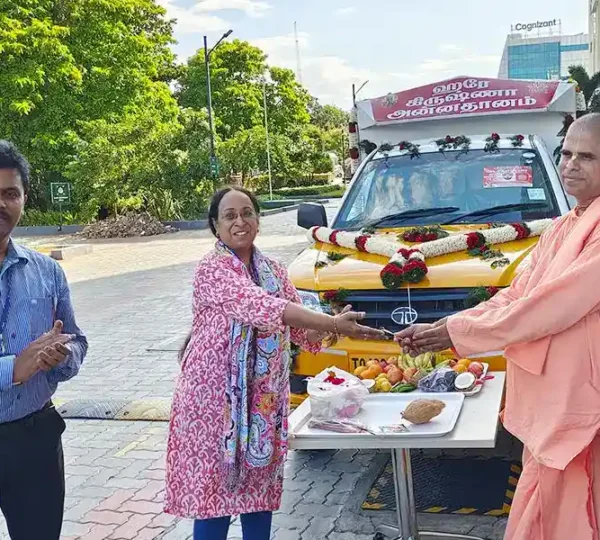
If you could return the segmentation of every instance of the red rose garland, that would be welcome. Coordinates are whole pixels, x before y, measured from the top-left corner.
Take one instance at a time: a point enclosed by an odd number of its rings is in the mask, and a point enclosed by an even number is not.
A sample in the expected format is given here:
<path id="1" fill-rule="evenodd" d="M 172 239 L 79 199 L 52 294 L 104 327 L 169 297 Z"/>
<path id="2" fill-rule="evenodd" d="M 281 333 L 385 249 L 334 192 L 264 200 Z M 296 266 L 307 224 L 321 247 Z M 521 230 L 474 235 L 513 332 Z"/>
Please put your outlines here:
<path id="1" fill-rule="evenodd" d="M 355 245 L 356 245 L 358 251 L 363 253 L 367 252 L 366 246 L 366 242 L 372 237 L 369 235 L 362 235 L 358 237 L 357 237 L 355 241 Z"/>
<path id="2" fill-rule="evenodd" d="M 382 270 L 380 275 L 383 285 L 388 289 L 398 289 L 405 283 L 418 283 L 423 280 L 428 271 L 427 264 L 421 259 L 422 254 L 419 250 L 409 249 L 401 249 L 396 253 L 402 257 L 403 261 L 393 261 L 387 264 Z"/>

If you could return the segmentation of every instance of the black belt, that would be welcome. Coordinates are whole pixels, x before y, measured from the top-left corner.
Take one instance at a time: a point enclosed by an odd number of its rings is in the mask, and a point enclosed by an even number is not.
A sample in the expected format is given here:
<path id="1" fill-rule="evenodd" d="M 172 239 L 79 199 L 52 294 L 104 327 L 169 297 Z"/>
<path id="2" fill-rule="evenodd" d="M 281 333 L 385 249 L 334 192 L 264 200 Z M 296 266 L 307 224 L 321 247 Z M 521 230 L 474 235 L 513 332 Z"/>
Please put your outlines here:
<path id="1" fill-rule="evenodd" d="M 4 436 L 11 431 L 25 427 L 32 426 L 36 421 L 41 419 L 46 416 L 49 412 L 54 410 L 54 404 L 50 400 L 41 409 L 22 418 L 12 421 L 0 423 L 0 436 Z"/>

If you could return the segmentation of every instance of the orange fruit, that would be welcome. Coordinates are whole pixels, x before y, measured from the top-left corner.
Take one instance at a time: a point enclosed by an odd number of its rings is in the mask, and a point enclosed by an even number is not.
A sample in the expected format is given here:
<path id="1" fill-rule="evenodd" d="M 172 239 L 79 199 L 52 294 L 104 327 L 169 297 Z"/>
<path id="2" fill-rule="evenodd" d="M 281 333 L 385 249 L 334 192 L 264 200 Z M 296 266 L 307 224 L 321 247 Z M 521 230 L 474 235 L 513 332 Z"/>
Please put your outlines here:
<path id="1" fill-rule="evenodd" d="M 362 372 L 361 377 L 366 380 L 369 379 L 375 379 L 379 374 L 378 372 L 370 368 L 365 371 Z"/>
<path id="2" fill-rule="evenodd" d="M 364 372 L 368 370 L 369 369 L 365 366 L 360 366 L 354 370 L 354 375 L 360 378 Z"/>
<path id="3" fill-rule="evenodd" d="M 368 369 L 377 373 L 377 375 L 379 375 L 383 373 L 383 368 L 378 364 L 372 364 Z"/>

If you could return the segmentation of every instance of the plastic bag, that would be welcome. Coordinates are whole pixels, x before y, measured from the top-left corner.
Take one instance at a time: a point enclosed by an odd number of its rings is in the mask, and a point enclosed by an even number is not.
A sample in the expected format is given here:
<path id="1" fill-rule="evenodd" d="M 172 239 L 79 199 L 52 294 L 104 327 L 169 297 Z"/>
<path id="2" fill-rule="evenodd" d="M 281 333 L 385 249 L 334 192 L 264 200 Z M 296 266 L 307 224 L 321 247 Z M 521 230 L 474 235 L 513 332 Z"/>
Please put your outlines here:
<path id="1" fill-rule="evenodd" d="M 325 370 L 308 381 L 307 388 L 312 416 L 316 419 L 330 421 L 347 419 L 357 416 L 369 392 L 360 379 L 338 368 L 333 367 Z"/>
<path id="2" fill-rule="evenodd" d="M 453 392 L 455 389 L 454 385 L 457 374 L 455 371 L 449 368 L 441 368 L 434 371 L 422 379 L 418 383 L 418 389 L 424 392 Z"/>

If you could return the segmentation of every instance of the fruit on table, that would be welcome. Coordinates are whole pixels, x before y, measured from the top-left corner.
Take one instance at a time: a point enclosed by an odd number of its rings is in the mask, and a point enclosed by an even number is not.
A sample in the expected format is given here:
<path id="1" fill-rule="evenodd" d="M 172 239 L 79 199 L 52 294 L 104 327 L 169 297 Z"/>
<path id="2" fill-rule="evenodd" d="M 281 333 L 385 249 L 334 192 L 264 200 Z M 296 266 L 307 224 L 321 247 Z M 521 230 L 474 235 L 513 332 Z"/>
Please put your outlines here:
<path id="1" fill-rule="evenodd" d="M 393 369 L 389 369 L 391 370 L 388 372 L 388 378 L 391 384 L 394 385 L 398 383 L 403 380 L 404 373 L 401 369 L 394 366 L 393 365 Z"/>
<path id="2" fill-rule="evenodd" d="M 379 375 L 383 373 L 383 370 L 381 366 L 377 363 L 375 364 L 371 364 L 373 365 L 369 366 L 369 370 L 374 371 Z"/>
<path id="3" fill-rule="evenodd" d="M 396 357 L 389 357 L 387 361 L 388 365 L 391 365 L 398 366 L 398 358 Z"/>
<path id="4" fill-rule="evenodd" d="M 354 375 L 360 378 L 361 378 L 362 374 L 369 369 L 365 366 L 360 366 L 354 370 Z"/>
<path id="5" fill-rule="evenodd" d="M 397 367 L 392 364 L 385 365 L 387 366 L 383 368 L 384 373 L 388 373 L 393 369 L 397 369 Z"/>
<path id="6" fill-rule="evenodd" d="M 457 376 L 454 382 L 455 388 L 459 391 L 466 392 L 470 391 L 474 389 L 476 385 L 477 378 L 474 374 L 469 372 L 465 372 Z"/>
<path id="7" fill-rule="evenodd" d="M 461 365 L 465 365 L 467 368 L 471 365 L 472 361 L 468 359 L 461 359 L 459 360 L 458 360 L 457 364 Z"/>
<path id="8" fill-rule="evenodd" d="M 461 364 L 459 363 L 452 369 L 456 372 L 460 374 L 462 373 L 466 373 L 468 371 L 468 367 L 464 364 Z"/>
<path id="9" fill-rule="evenodd" d="M 476 378 L 478 378 L 482 377 L 485 370 L 485 369 L 482 363 L 478 362 L 472 362 L 468 367 L 468 371 L 473 374 Z"/>
<path id="10" fill-rule="evenodd" d="M 413 367 L 409 367 L 404 369 L 403 375 L 403 379 L 405 382 L 409 382 L 412 377 L 416 374 L 418 370 Z"/>
<path id="11" fill-rule="evenodd" d="M 439 400 L 422 399 L 418 399 L 409 403 L 409 404 L 402 414 L 403 418 L 414 424 L 423 424 L 427 423 L 440 414 L 445 407 L 445 403 Z"/>
<path id="12" fill-rule="evenodd" d="M 376 391 L 381 392 L 390 392 L 392 386 L 388 380 L 387 378 L 376 379 Z"/>
<path id="13" fill-rule="evenodd" d="M 376 371 L 371 369 L 371 367 L 369 367 L 369 368 L 361 373 L 361 378 L 364 379 L 375 379 L 379 374 L 381 374 Z"/>

